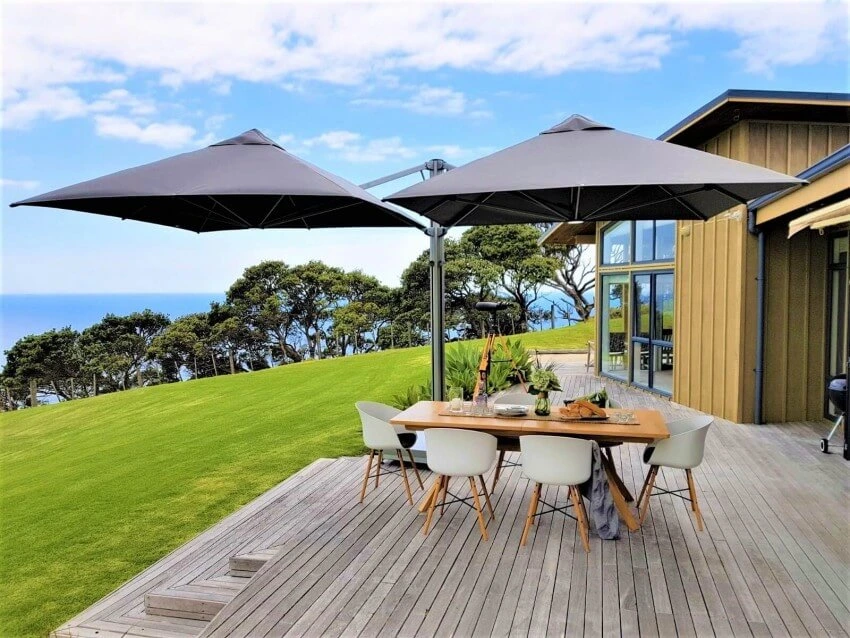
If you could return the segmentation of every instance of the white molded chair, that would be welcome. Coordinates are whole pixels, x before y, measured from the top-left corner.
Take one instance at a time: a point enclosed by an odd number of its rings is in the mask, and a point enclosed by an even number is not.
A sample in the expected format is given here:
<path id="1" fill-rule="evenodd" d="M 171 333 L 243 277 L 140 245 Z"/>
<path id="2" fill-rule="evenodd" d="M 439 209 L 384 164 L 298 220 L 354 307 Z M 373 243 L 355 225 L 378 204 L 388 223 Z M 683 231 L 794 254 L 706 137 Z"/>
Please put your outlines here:
<path id="1" fill-rule="evenodd" d="M 543 484 L 568 487 L 571 500 L 582 541 L 586 552 L 590 552 L 588 520 L 582 497 L 578 486 L 586 482 L 591 476 L 592 462 L 592 441 L 568 437 L 537 435 L 520 436 L 523 473 L 535 484 L 520 544 L 524 546 L 535 516 L 558 511 L 572 517 L 567 511 L 570 505 L 561 507 L 542 501 L 540 495 Z M 540 503 L 552 509 L 538 512 L 537 508 Z"/>
<path id="2" fill-rule="evenodd" d="M 702 415 L 673 421 L 666 424 L 671 436 L 656 442 L 647 448 L 645 458 L 650 467 L 636 504 L 640 509 L 640 522 L 642 523 L 646 515 L 654 488 L 657 494 L 671 494 L 690 502 L 697 521 L 697 529 L 702 532 L 703 524 L 692 473 L 692 469 L 700 465 L 703 459 L 705 442 L 709 427 L 713 423 L 714 417 Z M 675 490 L 665 490 L 654 485 L 660 467 L 680 469 L 685 471 L 688 487 Z M 689 498 L 679 493 L 688 490 Z"/>
<path id="3" fill-rule="evenodd" d="M 388 422 L 402 411 L 381 403 L 360 401 L 355 404 L 361 419 L 364 444 L 370 449 L 360 497 L 360 504 L 364 501 L 369 478 L 375 477 L 375 488 L 379 486 L 384 451 L 395 452 L 400 465 L 400 469 L 408 501 L 412 506 L 413 500 L 402 453 L 406 452 L 416 475 L 420 488 L 424 488 L 418 469 L 409 448 L 416 442 L 416 434 L 406 431 L 402 428 L 397 429 Z M 376 452 L 378 456 L 375 475 L 370 474 Z M 385 470 L 391 473 L 395 470 Z"/>
<path id="4" fill-rule="evenodd" d="M 492 466 L 495 461 L 497 438 L 489 434 L 468 430 L 448 428 L 434 428 L 425 430 L 426 445 L 428 452 L 427 462 L 430 469 L 437 475 L 435 481 L 426 519 L 422 532 L 427 535 L 436 505 L 437 499 L 441 496 L 441 517 L 445 508 L 450 478 L 467 477 L 472 497 L 460 498 L 453 494 L 454 499 L 448 503 L 461 502 L 468 506 L 470 498 L 474 501 L 474 505 L 482 538 L 488 540 L 486 526 L 474 477 L 478 477 L 491 519 L 495 518 L 493 509 L 483 476 Z"/>
<path id="5" fill-rule="evenodd" d="M 507 451 L 513 451 L 518 452 L 519 450 L 516 440 L 510 437 L 497 437 L 498 460 L 494 474 L 490 491 L 495 491 L 496 484 L 500 477 L 502 469 L 508 467 L 515 467 L 520 464 L 509 461 L 505 461 L 505 455 Z M 532 409 L 536 401 L 536 397 L 526 392 L 514 391 L 501 395 L 494 400 L 493 405 L 525 405 Z"/>

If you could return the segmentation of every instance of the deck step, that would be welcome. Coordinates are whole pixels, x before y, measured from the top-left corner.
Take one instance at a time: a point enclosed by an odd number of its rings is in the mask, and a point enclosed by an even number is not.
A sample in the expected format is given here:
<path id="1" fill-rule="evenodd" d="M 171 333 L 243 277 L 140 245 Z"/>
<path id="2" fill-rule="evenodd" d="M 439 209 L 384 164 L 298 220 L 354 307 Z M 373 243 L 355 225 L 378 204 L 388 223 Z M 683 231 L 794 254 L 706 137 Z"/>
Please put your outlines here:
<path id="1" fill-rule="evenodd" d="M 251 577 L 269 560 L 277 553 L 273 548 L 256 552 L 237 555 L 230 557 L 229 562 L 229 573 L 231 576 L 244 577 Z"/>
<path id="2" fill-rule="evenodd" d="M 241 588 L 227 587 L 197 583 L 173 588 L 154 590 L 145 595 L 145 612 L 150 615 L 209 621 L 228 603 L 234 598 Z"/>

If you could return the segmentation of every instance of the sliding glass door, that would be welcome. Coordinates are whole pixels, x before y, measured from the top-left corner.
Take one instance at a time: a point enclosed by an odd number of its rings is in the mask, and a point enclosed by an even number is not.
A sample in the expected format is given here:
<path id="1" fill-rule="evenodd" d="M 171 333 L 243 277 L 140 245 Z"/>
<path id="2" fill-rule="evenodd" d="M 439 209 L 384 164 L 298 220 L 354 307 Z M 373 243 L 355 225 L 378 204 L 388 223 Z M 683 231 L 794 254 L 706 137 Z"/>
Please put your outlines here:
<path id="1" fill-rule="evenodd" d="M 601 321 L 601 330 L 602 342 L 598 349 L 600 357 L 600 369 L 605 374 L 628 382 L 628 354 L 627 343 L 629 308 L 629 276 L 625 274 L 603 275 L 600 296 L 601 307 L 598 314 Z"/>
<path id="2" fill-rule="evenodd" d="M 638 274 L 633 277 L 633 328 L 631 340 L 631 349 L 632 383 L 667 394 L 672 394 L 674 357 L 673 342 L 673 331 L 674 289 L 673 272 Z"/>

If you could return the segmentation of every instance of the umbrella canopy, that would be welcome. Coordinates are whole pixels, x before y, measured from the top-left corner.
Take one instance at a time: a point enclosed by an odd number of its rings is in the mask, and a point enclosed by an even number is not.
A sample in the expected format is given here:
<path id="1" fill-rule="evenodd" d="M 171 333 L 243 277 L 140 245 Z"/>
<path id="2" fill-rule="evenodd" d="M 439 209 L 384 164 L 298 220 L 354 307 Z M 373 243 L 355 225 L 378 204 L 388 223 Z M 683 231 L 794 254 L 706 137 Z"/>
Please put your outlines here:
<path id="1" fill-rule="evenodd" d="M 756 166 L 681 146 L 625 133 L 578 115 L 573 116 L 535 137 L 393 194 L 385 199 L 423 215 L 445 226 L 574 221 L 600 221 L 624 219 L 706 219 L 731 207 L 759 196 L 801 183 L 799 179 Z"/>
<path id="2" fill-rule="evenodd" d="M 255 128 L 236 137 L 219 142 L 208 147 L 108 175 L 17 202 L 10 206 L 30 205 L 74 210 L 153 223 L 199 232 L 258 228 L 423 227 L 414 220 L 355 185 L 290 154 Z"/>

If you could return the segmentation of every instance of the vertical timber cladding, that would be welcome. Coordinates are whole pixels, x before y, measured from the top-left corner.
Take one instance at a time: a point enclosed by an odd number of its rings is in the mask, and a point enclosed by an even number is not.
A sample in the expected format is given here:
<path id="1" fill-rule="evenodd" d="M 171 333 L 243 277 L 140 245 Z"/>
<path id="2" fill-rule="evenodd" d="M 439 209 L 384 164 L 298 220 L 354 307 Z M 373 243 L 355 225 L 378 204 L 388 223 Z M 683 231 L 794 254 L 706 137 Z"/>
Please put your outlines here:
<path id="1" fill-rule="evenodd" d="M 765 331 L 769 337 L 765 340 L 764 419 L 769 422 L 815 420 L 823 417 L 825 384 L 826 318 L 828 236 L 809 231 L 798 233 L 789 240 L 787 236 L 787 222 L 778 220 L 766 230 L 766 286 Z"/>
<path id="2" fill-rule="evenodd" d="M 736 207 L 707 222 L 679 222 L 676 253 L 676 364 L 674 368 L 674 401 L 738 422 L 753 421 L 756 318 L 757 239 L 748 233 L 745 207 Z M 787 217 L 768 228 L 766 292 L 768 303 L 765 367 L 764 418 L 773 422 L 820 418 L 823 406 L 823 365 L 825 329 L 826 242 L 812 235 L 787 240 Z M 701 150 L 790 174 L 797 174 L 850 142 L 850 128 L 846 125 L 741 121 L 700 146 Z M 795 309 L 780 313 L 778 304 L 784 301 Z"/>
<path id="3" fill-rule="evenodd" d="M 674 367 L 674 401 L 737 422 L 746 420 L 745 406 L 742 400 L 741 386 L 747 382 L 744 371 L 742 348 L 744 340 L 744 251 L 746 243 L 746 214 L 742 207 L 737 207 L 706 222 L 681 221 L 678 226 L 675 266 L 676 363 Z M 747 122 L 736 124 L 703 145 L 701 150 L 738 160 L 747 161 Z"/>
<path id="4" fill-rule="evenodd" d="M 764 416 L 767 421 L 779 422 L 817 419 L 823 416 L 825 375 L 827 259 L 828 237 L 809 230 L 787 239 L 787 222 L 793 215 L 778 219 L 765 225 L 766 239 L 766 295 L 765 330 L 769 338 L 765 340 L 764 383 Z M 750 162 L 795 175 L 847 144 L 849 128 L 845 125 L 818 125 L 751 122 Z"/>

